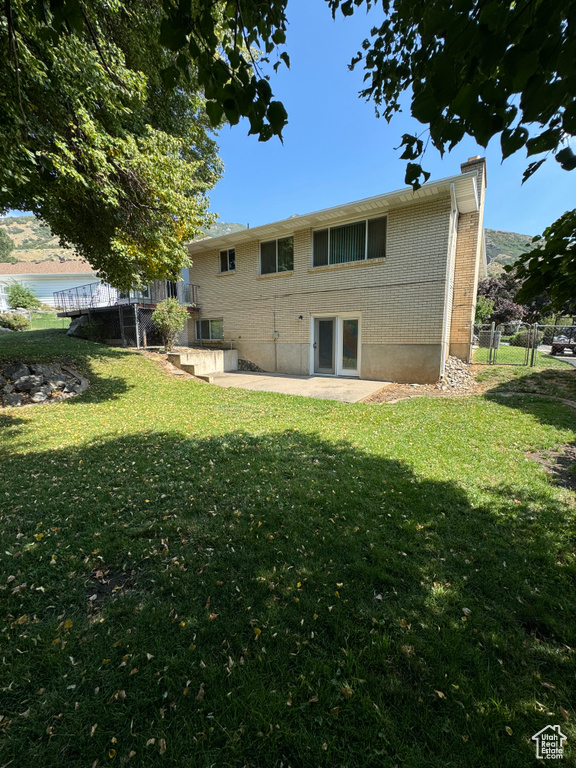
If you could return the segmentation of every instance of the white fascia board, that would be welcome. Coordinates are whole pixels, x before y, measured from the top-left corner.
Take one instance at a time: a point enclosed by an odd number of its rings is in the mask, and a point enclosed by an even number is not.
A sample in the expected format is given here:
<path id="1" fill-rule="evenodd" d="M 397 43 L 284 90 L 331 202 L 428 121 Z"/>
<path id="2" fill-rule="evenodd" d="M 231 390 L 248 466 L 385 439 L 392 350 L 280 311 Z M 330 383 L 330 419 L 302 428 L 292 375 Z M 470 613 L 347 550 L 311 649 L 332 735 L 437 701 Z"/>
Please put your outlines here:
<path id="1" fill-rule="evenodd" d="M 300 230 L 328 226 L 338 221 L 342 221 L 382 215 L 391 209 L 408 203 L 425 201 L 443 194 L 450 195 L 450 185 L 453 183 L 459 211 L 463 214 L 478 210 L 478 197 L 476 187 L 477 170 L 466 173 L 427 183 L 414 193 L 411 187 L 302 215 L 296 215 L 280 221 L 213 238 L 207 238 L 187 244 L 189 254 L 225 249 L 247 241 L 274 239 Z"/>

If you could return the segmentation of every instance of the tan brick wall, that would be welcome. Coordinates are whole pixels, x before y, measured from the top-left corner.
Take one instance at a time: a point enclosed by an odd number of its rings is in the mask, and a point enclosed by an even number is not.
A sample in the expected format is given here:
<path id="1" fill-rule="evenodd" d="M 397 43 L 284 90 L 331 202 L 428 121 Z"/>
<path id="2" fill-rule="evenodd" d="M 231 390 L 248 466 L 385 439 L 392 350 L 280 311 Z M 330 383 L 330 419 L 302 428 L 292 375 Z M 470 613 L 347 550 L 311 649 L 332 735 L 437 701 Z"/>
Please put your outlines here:
<path id="1" fill-rule="evenodd" d="M 450 353 L 465 360 L 469 359 L 471 327 L 475 312 L 481 250 L 486 176 L 484 158 L 462 164 L 462 172 L 477 171 L 477 188 L 480 205 L 478 212 L 459 215 L 455 268 L 450 339 Z"/>
<path id="2" fill-rule="evenodd" d="M 214 250 L 194 255 L 194 263 L 189 272 L 189 281 L 199 285 L 199 300 L 203 319 L 223 318 L 225 339 L 235 342 L 272 342 L 275 327 L 279 334 L 277 344 L 310 344 L 310 316 L 326 312 L 361 312 L 361 340 L 363 344 L 441 344 L 450 211 L 450 201 L 447 195 L 427 201 L 410 204 L 388 211 L 387 259 L 312 269 L 312 230 L 294 231 L 294 269 L 292 273 L 259 277 L 259 242 L 255 240 L 236 247 L 236 272 L 219 274 L 219 252 Z"/>

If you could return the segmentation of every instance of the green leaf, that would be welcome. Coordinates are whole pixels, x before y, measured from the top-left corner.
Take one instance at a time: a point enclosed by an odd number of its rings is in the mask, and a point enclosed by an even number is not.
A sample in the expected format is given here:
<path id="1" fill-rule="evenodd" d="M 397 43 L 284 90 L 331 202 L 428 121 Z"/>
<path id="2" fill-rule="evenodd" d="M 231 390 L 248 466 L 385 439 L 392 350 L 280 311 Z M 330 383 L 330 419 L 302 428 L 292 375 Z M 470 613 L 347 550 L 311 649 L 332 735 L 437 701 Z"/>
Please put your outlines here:
<path id="1" fill-rule="evenodd" d="M 558 152 L 555 156 L 555 158 L 560 164 L 563 169 L 570 171 L 576 169 L 576 156 L 570 147 L 566 147 Z"/>
<path id="2" fill-rule="evenodd" d="M 206 111 L 210 120 L 211 124 L 215 127 L 219 125 L 221 121 L 223 113 L 223 106 L 219 102 L 213 101 L 206 101 Z"/>
<path id="3" fill-rule="evenodd" d="M 163 84 L 168 88 L 173 88 L 178 82 L 180 78 L 180 70 L 175 65 L 171 65 L 160 72 Z"/>
<path id="4" fill-rule="evenodd" d="M 505 159 L 517 151 L 526 143 L 529 133 L 527 129 L 523 127 L 518 127 L 512 130 L 510 129 L 503 129 L 501 136 L 501 146 L 503 159 Z"/>
<path id="5" fill-rule="evenodd" d="M 273 133 L 280 136 L 284 127 L 288 123 L 286 110 L 281 102 L 277 101 L 272 101 L 268 108 L 268 117 Z"/>
<path id="6" fill-rule="evenodd" d="M 523 174 L 522 183 L 523 184 L 539 169 L 546 159 L 545 158 L 535 162 L 531 163 L 526 169 Z"/>
<path id="7" fill-rule="evenodd" d="M 160 33 L 159 40 L 160 44 L 171 50 L 176 51 L 183 47 L 187 44 L 187 37 L 186 32 L 182 24 L 171 18 L 165 18 L 160 25 Z"/>
<path id="8" fill-rule="evenodd" d="M 556 148 L 561 138 L 562 134 L 560 129 L 548 129 L 537 136 L 531 139 L 526 142 L 527 152 L 528 156 L 539 154 L 543 152 L 547 152 Z"/>

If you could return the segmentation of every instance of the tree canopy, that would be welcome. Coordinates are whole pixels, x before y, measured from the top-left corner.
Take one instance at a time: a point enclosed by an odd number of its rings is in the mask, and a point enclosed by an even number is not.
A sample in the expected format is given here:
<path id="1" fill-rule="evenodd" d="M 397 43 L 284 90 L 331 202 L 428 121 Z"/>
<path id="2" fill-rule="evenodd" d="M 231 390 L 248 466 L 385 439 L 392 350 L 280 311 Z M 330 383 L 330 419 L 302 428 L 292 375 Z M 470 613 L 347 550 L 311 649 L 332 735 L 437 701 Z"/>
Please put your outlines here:
<path id="1" fill-rule="evenodd" d="M 206 194 L 222 171 L 191 56 L 169 52 L 160 41 L 162 11 L 154 1 L 136 0 L 128 4 L 95 0 L 32 4 L 17 0 L 8 0 L 0 12 L 0 91 L 3 100 L 0 121 L 0 208 L 28 209 L 44 219 L 65 245 L 71 245 L 97 269 L 99 276 L 124 289 L 161 277 L 176 278 L 189 259 L 184 244 L 212 222 Z M 178 88 L 165 84 L 161 73 L 175 65 L 176 57 L 184 74 Z"/>

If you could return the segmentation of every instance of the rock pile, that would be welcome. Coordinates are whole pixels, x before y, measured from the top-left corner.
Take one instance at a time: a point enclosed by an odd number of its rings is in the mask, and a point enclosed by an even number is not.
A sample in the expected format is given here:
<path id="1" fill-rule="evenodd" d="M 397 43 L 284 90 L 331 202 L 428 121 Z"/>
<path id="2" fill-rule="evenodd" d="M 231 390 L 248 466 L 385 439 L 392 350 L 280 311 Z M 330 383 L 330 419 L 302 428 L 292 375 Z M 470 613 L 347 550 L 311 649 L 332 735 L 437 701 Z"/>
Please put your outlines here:
<path id="1" fill-rule="evenodd" d="M 252 362 L 248 360 L 238 358 L 238 371 L 253 372 L 264 372 L 264 370 Z"/>
<path id="2" fill-rule="evenodd" d="M 0 396 L 4 407 L 43 403 L 60 401 L 84 392 L 89 386 L 89 381 L 68 366 L 57 364 L 26 364 L 17 362 L 4 365 L 0 365 Z"/>
<path id="3" fill-rule="evenodd" d="M 444 378 L 435 385 L 437 389 L 446 390 L 468 391 L 475 388 L 475 381 L 470 365 L 454 357 L 449 356 L 446 361 Z"/>

